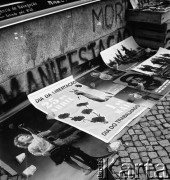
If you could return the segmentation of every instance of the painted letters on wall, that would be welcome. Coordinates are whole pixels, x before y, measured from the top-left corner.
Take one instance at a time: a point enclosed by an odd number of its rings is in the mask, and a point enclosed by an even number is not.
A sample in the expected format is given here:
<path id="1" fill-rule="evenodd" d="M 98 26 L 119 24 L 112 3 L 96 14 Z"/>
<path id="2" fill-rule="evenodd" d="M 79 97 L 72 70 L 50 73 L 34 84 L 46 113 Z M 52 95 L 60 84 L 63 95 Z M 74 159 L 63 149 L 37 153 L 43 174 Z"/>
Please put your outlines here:
<path id="1" fill-rule="evenodd" d="M 73 67 L 93 59 L 98 56 L 100 51 L 107 48 L 128 36 L 128 31 L 125 30 L 125 11 L 127 4 L 125 0 L 108 0 L 77 8 L 71 10 L 30 21 L 10 27 L 1 30 L 0 35 L 0 60 L 1 65 L 0 70 L 0 105 L 1 105 L 11 100 L 23 92 L 28 94 L 34 91 L 66 77 L 70 75 Z"/>

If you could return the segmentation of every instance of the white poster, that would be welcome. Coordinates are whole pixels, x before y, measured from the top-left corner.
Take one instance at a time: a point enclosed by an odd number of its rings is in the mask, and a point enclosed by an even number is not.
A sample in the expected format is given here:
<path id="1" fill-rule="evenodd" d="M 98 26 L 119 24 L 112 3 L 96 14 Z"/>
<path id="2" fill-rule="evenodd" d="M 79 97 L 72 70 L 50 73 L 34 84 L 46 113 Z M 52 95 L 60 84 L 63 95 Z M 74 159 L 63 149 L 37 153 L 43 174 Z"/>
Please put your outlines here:
<path id="1" fill-rule="evenodd" d="M 103 92 L 93 89 L 81 84 L 74 80 L 72 76 L 67 78 L 42 89 L 31 94 L 28 97 L 31 103 L 38 109 L 42 111 L 47 114 L 53 112 L 55 115 L 55 119 L 75 127 L 100 139 L 107 143 L 118 133 L 130 122 L 144 111 L 147 108 L 135 104 L 126 102 L 122 100 L 116 98 Z"/>

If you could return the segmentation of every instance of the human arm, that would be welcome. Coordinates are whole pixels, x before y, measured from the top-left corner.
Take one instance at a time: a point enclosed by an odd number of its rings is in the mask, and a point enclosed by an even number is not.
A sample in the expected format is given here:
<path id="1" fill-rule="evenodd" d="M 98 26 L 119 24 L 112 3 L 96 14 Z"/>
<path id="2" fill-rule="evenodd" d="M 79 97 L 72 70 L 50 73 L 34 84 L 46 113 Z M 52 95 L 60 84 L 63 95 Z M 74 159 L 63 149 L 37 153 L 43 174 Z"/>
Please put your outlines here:
<path id="1" fill-rule="evenodd" d="M 102 97 L 95 96 L 91 94 L 77 90 L 74 90 L 74 93 L 77 95 L 81 95 L 89 99 L 100 102 L 104 102 L 110 99 L 112 96 L 108 96 Z"/>

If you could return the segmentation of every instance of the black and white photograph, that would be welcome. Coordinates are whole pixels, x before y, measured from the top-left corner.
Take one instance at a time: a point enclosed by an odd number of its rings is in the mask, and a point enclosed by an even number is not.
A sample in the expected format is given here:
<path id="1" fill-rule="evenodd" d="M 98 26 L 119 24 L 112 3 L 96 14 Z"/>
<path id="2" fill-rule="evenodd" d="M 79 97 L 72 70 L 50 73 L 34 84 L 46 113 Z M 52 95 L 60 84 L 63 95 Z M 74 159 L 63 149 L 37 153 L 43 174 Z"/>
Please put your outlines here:
<path id="1" fill-rule="evenodd" d="M 0 7 L 0 180 L 153 180 L 170 180 L 170 0 L 0 0 Z"/>
<path id="2" fill-rule="evenodd" d="M 102 91 L 106 93 L 108 93 L 108 95 L 110 95 L 114 96 L 118 92 L 125 88 L 126 87 L 120 84 L 116 84 L 115 85 L 114 80 L 118 78 L 124 74 L 126 73 L 123 71 L 112 71 L 112 69 L 108 69 L 108 68 L 103 71 L 102 69 L 102 71 L 97 68 L 96 69 L 89 72 L 82 76 L 77 79 L 78 82 L 91 88 L 96 89 Z"/>

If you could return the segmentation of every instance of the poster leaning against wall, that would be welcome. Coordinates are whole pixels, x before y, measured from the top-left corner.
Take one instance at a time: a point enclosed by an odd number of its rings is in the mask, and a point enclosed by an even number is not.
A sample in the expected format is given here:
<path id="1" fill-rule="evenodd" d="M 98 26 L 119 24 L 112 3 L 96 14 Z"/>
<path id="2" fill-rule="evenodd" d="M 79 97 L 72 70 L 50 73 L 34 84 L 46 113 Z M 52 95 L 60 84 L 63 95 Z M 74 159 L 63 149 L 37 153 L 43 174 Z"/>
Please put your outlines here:
<path id="1" fill-rule="evenodd" d="M 55 113 L 55 119 L 70 125 L 79 129 L 107 143 L 127 125 L 131 121 L 142 113 L 147 108 L 135 104 L 126 102 L 122 100 L 116 98 L 107 93 L 92 89 L 75 81 L 72 76 L 64 79 L 31 94 L 28 97 L 31 103 L 38 109 L 46 114 L 51 113 Z"/>

